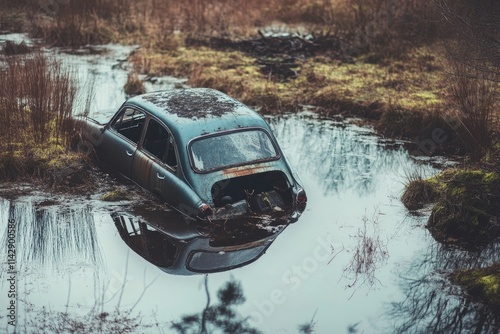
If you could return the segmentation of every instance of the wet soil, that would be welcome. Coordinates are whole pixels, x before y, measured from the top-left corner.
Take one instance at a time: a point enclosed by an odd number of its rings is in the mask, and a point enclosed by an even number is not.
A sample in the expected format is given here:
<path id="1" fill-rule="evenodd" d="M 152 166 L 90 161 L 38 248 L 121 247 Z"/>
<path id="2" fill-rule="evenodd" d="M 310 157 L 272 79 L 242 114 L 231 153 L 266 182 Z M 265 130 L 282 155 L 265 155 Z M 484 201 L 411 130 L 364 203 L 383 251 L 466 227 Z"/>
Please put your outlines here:
<path id="1" fill-rule="evenodd" d="M 298 34 L 274 35 L 266 35 L 259 30 L 259 38 L 244 40 L 233 40 L 225 38 L 216 37 L 204 38 L 187 38 L 186 41 L 187 46 L 207 46 L 214 49 L 221 50 L 236 50 L 255 57 L 262 73 L 281 80 L 287 80 L 296 77 L 297 73 L 296 70 L 300 65 L 300 59 L 308 58 L 318 55 L 325 55 L 332 59 L 348 62 L 352 62 L 354 58 L 346 56 L 343 47 L 346 43 L 342 37 L 330 33 L 312 34 L 304 36 Z"/>

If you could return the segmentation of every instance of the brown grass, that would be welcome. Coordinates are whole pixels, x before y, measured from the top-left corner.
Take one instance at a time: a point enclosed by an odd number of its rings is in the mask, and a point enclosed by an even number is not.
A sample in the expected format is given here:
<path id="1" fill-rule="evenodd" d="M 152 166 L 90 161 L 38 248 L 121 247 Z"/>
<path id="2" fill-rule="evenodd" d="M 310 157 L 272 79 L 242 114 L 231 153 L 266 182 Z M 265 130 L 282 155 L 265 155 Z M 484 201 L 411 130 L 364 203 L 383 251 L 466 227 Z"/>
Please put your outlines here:
<path id="1" fill-rule="evenodd" d="M 437 187 L 436 183 L 429 180 L 424 180 L 419 174 L 415 174 L 410 176 L 408 182 L 405 187 L 403 195 L 401 197 L 402 202 L 408 210 L 415 210 L 423 208 L 425 205 L 438 201 L 439 194 L 435 187 Z"/>
<path id="2" fill-rule="evenodd" d="M 163 41 L 170 42 L 168 36 L 178 33 L 191 36 L 196 35 L 241 38 L 256 34 L 258 29 L 274 26 L 284 23 L 311 31 L 330 31 L 347 37 L 349 41 L 344 50 L 348 55 L 356 55 L 369 51 L 384 55 L 396 56 L 409 47 L 421 42 L 431 40 L 437 34 L 439 22 L 435 9 L 428 2 L 421 0 L 409 0 L 396 2 L 389 0 L 256 0 L 252 1 L 236 0 L 196 0 L 176 1 L 142 0 L 138 2 L 111 0 L 68 1 L 55 6 L 47 0 L 39 5 L 31 5 L 31 14 L 34 19 L 36 32 L 54 44 L 75 46 L 92 43 L 119 42 L 127 41 L 160 47 Z"/>
<path id="3" fill-rule="evenodd" d="M 68 70 L 62 67 L 61 63 L 38 53 L 21 57 L 12 57 L 7 59 L 7 67 L 0 79 L 0 119 L 5 126 L 0 135 L 1 145 L 13 150 L 16 145 L 26 146 L 43 144 L 52 140 L 63 145 L 67 144 L 68 136 L 67 120 L 71 117 L 76 88 Z"/>
<path id="4" fill-rule="evenodd" d="M 57 61 L 40 53 L 26 55 L 7 58 L 7 66 L 0 77 L 0 121 L 3 125 L 3 129 L 0 133 L 0 179 L 17 179 L 28 176 L 46 181 L 47 185 L 56 187 L 71 184 L 85 184 L 87 164 L 82 164 L 82 158 L 79 154 L 67 151 L 73 134 L 73 123 L 71 117 L 76 90 L 69 68 L 65 68 Z"/>
<path id="5" fill-rule="evenodd" d="M 498 81 L 491 78 L 491 75 L 485 74 L 477 70 L 473 67 L 467 66 L 460 62 L 451 62 L 450 91 L 450 102 L 454 107 L 457 118 L 462 125 L 456 130 L 463 145 L 473 159 L 478 160 L 482 157 L 489 151 L 493 144 L 494 133 L 499 131 L 497 120 L 498 120 L 500 101 L 498 93 Z"/>

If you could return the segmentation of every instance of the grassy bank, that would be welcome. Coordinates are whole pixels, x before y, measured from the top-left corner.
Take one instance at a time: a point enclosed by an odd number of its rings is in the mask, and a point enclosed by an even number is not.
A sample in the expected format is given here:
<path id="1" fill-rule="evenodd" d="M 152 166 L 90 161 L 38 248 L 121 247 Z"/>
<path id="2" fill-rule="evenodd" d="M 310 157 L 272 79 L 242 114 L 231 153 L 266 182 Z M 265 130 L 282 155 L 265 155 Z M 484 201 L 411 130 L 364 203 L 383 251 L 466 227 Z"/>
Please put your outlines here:
<path id="1" fill-rule="evenodd" d="M 403 59 L 383 59 L 376 62 L 367 55 L 360 57 L 355 62 L 349 63 L 323 55 L 314 56 L 298 60 L 294 69 L 297 75 L 287 80 L 279 80 L 264 72 L 264 67 L 251 55 L 237 51 L 217 50 L 206 47 L 186 47 L 181 45 L 170 51 L 162 51 L 152 48 L 143 48 L 130 57 L 138 71 L 152 76 L 169 75 L 187 77 L 189 85 L 197 87 L 211 87 L 221 90 L 266 113 L 287 112 L 301 109 L 301 105 L 312 105 L 321 110 L 333 114 L 345 114 L 366 117 L 377 121 L 377 127 L 382 133 L 392 136 L 410 137 L 425 136 L 425 126 L 415 126 L 415 122 L 436 121 L 435 114 L 446 108 L 447 100 L 445 73 L 443 66 L 432 47 L 424 46 L 407 53 Z"/>
<path id="2" fill-rule="evenodd" d="M 481 163 L 474 167 L 448 169 L 433 177 L 426 179 L 416 177 L 406 185 L 402 200 L 406 207 L 412 210 L 418 209 L 428 205 L 432 205 L 431 214 L 426 226 L 433 237 L 438 242 L 474 252 L 479 251 L 498 241 L 500 234 L 500 165 L 498 157 L 500 153 L 498 148 L 487 155 Z M 460 285 L 471 299 L 486 305 L 497 314 L 500 309 L 500 292 L 499 288 L 500 276 L 499 264 L 495 263 L 491 266 L 466 270 L 458 269 L 448 275 L 452 283 Z M 491 154 L 496 154 L 497 158 L 491 158 Z"/>

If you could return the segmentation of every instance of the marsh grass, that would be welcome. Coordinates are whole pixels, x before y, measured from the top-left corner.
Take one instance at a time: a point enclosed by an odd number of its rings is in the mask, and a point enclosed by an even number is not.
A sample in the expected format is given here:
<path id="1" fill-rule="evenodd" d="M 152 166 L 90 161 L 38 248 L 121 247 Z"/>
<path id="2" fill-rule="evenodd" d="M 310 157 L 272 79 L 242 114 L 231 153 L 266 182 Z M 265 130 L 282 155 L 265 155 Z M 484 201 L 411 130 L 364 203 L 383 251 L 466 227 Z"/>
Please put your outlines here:
<path id="1" fill-rule="evenodd" d="M 25 146 L 44 144 L 53 141 L 57 144 L 65 145 L 68 140 L 69 131 L 67 122 L 71 116 L 76 90 L 76 86 L 72 80 L 69 70 L 64 68 L 61 63 L 40 53 L 28 56 L 7 58 L 7 66 L 4 73 L 0 79 L 0 85 L 2 94 L 0 100 L 0 118 L 6 129 L 0 135 L 1 145 L 13 150 L 15 146 Z"/>
<path id="2" fill-rule="evenodd" d="M 499 132 L 498 118 L 500 103 L 498 92 L 499 85 L 498 81 L 490 75 L 477 70 L 460 62 L 451 62 L 450 93 L 450 102 L 454 107 L 456 115 L 461 125 L 456 131 L 463 145 L 467 150 L 472 159 L 477 160 L 481 158 L 489 151 L 493 144 L 494 135 Z"/>
<path id="3" fill-rule="evenodd" d="M 225 92 L 249 105 L 260 108 L 263 112 L 300 110 L 300 105 L 307 104 L 339 113 L 363 116 L 373 119 L 379 119 L 384 110 L 396 109 L 408 111 L 403 114 L 402 118 L 412 117 L 419 118 L 421 113 L 441 108 L 444 100 L 438 91 L 444 87 L 439 62 L 432 54 L 430 48 L 424 47 L 408 55 L 407 61 L 395 61 L 391 64 L 369 64 L 361 61 L 354 64 L 344 64 L 337 60 L 333 60 L 325 56 L 317 56 L 300 60 L 296 78 L 283 82 L 272 78 L 262 72 L 258 63 L 252 56 L 236 51 L 222 51 L 210 49 L 206 47 L 179 47 L 176 51 L 158 52 L 151 48 L 144 48 L 135 53 L 130 59 L 136 66 L 139 72 L 155 76 L 168 75 L 188 77 L 188 84 L 197 87 L 211 87 Z M 393 126 L 393 120 L 388 119 L 385 128 L 388 135 L 392 130 L 399 136 L 401 125 Z M 415 134 L 414 124 L 408 126 Z"/>
<path id="4" fill-rule="evenodd" d="M 76 85 L 72 78 L 70 69 L 66 68 L 58 61 L 41 53 L 35 53 L 26 55 L 8 57 L 0 79 L 0 120 L 4 126 L 0 136 L 0 179 L 8 179 L 12 180 L 28 176 L 46 181 L 51 187 L 55 187 L 85 183 L 87 179 L 85 172 L 89 165 L 82 163 L 82 158 L 77 152 L 70 152 L 68 148 L 74 133 L 74 126 L 71 117 L 74 106 L 76 91 Z"/>
<path id="5" fill-rule="evenodd" d="M 402 202 L 408 210 L 415 210 L 423 208 L 426 204 L 435 203 L 439 197 L 437 178 L 424 179 L 420 170 L 416 170 L 406 172 L 406 184 L 401 199 Z"/>
<path id="6" fill-rule="evenodd" d="M 434 238 L 442 243 L 456 244 L 464 248 L 477 249 L 495 240 L 500 234 L 500 175 L 495 172 L 476 169 L 449 169 L 428 180 L 435 184 L 434 188 L 438 193 L 438 202 L 433 208 L 427 226 Z"/>
<path id="7" fill-rule="evenodd" d="M 112 202 L 122 201 L 126 201 L 131 200 L 131 196 L 132 197 L 128 191 L 121 189 L 115 189 L 102 195 L 100 198 L 101 201 Z"/>
<path id="8" fill-rule="evenodd" d="M 142 0 L 137 2 L 112 0 L 92 0 L 84 3 L 76 2 L 63 3 L 53 10 L 52 15 L 35 15 L 37 24 L 46 39 L 57 45 L 79 45 L 91 43 L 115 42 L 138 43 L 144 47 L 132 59 L 141 74 L 168 75 L 189 77 L 189 85 L 216 88 L 266 112 L 299 110 L 302 104 L 314 105 L 323 110 L 366 117 L 377 120 L 382 117 L 382 125 L 378 127 L 384 135 L 404 136 L 404 131 L 410 130 L 412 137 L 415 128 L 436 120 L 433 113 L 443 107 L 443 84 L 434 46 L 418 46 L 433 40 L 441 23 L 428 2 L 408 0 L 397 2 L 389 0 L 259 0 L 251 1 L 209 0 L 170 1 Z M 277 26 L 280 22 L 288 25 L 290 33 L 296 27 L 309 32 L 329 32 L 341 39 L 341 58 L 354 63 L 345 63 L 327 53 L 298 59 L 297 77 L 287 83 L 264 74 L 256 61 L 249 55 L 227 50 L 220 51 L 192 46 L 186 47 L 185 39 L 215 36 L 234 40 L 256 35 L 257 30 Z M 406 127 L 399 126 L 407 120 Z M 393 121 L 403 119 L 400 123 Z"/>
<path id="9" fill-rule="evenodd" d="M 162 41 L 168 42 L 167 36 L 177 33 L 192 36 L 247 37 L 256 35 L 256 30 L 283 23 L 293 26 L 304 26 L 311 31 L 330 31 L 348 37 L 350 42 L 345 45 L 345 50 L 348 54 L 357 55 L 365 51 L 371 51 L 379 54 L 396 56 L 409 47 L 424 40 L 429 41 L 437 32 L 438 20 L 432 6 L 427 1 L 355 0 L 261 0 L 248 1 L 240 0 L 198 0 L 176 1 L 142 0 L 137 2 L 113 0 L 65 1 L 60 4 L 46 0 L 36 4 L 26 4 L 31 10 L 38 31 L 45 38 L 55 44 L 76 46 L 91 43 L 119 42 L 130 41 L 143 44 L 150 43 L 162 49 Z"/>
<path id="10" fill-rule="evenodd" d="M 421 172 L 409 173 L 407 185 L 401 199 L 406 207 L 410 210 L 419 209 L 428 204 L 434 204 L 432 211 L 426 226 L 437 241 L 447 244 L 453 244 L 466 249 L 477 249 L 495 240 L 500 234 L 500 177 L 498 172 L 481 170 L 467 167 L 449 168 L 434 176 L 424 179 Z"/>

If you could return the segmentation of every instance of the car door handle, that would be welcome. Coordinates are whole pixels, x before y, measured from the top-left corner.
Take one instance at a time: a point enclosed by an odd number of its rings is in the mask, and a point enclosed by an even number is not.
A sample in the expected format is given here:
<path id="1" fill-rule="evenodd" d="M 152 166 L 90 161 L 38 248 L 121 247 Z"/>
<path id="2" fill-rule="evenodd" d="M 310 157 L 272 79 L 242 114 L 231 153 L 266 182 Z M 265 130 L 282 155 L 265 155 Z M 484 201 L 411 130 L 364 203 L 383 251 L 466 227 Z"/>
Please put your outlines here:
<path id="1" fill-rule="evenodd" d="M 129 156 L 132 156 L 133 154 L 133 152 L 129 152 L 129 150 L 126 150 L 126 154 Z"/>
<path id="2" fill-rule="evenodd" d="M 157 178 L 161 180 L 165 179 L 165 176 L 160 175 L 157 171 Z"/>

